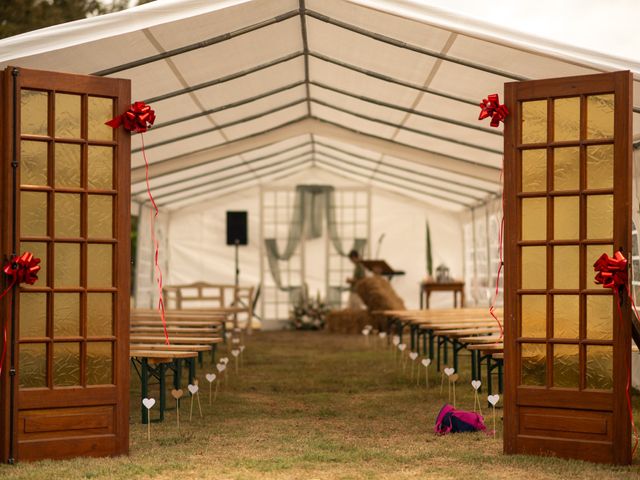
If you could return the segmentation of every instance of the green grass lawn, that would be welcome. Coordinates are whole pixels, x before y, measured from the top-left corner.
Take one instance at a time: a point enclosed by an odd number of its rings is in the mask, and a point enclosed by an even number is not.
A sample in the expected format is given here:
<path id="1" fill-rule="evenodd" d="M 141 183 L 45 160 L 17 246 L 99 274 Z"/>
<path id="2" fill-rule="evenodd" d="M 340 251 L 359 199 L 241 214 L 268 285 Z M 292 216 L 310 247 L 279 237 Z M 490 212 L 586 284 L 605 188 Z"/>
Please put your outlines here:
<path id="1" fill-rule="evenodd" d="M 152 423 L 152 441 L 146 439 L 146 427 L 139 423 L 139 381 L 132 375 L 130 453 L 129 457 L 24 463 L 14 466 L 0 465 L 0 478 L 21 478 L 54 480 L 92 478 L 132 479 L 137 478 L 171 479 L 178 478 L 237 479 L 367 479 L 430 478 L 463 480 L 470 479 L 619 479 L 640 478 L 640 466 L 620 468 L 551 458 L 503 455 L 501 438 L 478 434 L 435 436 L 432 428 L 438 411 L 447 400 L 447 388 L 439 394 L 439 379 L 432 373 L 432 388 L 417 387 L 395 363 L 391 351 L 366 345 L 363 337 L 332 335 L 315 332 L 276 332 L 255 334 L 246 345 L 244 367 L 237 376 L 231 371 L 228 388 L 222 390 L 212 407 L 208 406 L 208 387 L 203 375 L 211 368 L 198 369 L 204 418 L 188 421 L 188 399 L 181 408 L 181 432 L 177 430 L 174 410 L 168 412 L 164 424 Z M 473 397 L 467 374 L 463 371 L 456 393 L 458 408 L 473 409 Z M 485 411 L 487 424 L 491 428 L 491 414 Z M 498 433 L 503 430 L 498 409 Z M 468 369 L 466 357 L 460 364 Z"/>

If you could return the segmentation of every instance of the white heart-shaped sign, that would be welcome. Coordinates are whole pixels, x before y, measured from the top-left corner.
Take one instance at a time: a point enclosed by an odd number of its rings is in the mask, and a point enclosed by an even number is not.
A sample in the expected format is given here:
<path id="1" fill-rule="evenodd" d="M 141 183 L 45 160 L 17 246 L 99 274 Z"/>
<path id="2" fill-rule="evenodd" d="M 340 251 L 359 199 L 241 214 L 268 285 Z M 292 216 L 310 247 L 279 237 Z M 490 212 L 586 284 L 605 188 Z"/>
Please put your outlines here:
<path id="1" fill-rule="evenodd" d="M 243 352 L 245 348 L 244 344 L 243 346 L 242 344 L 240 347 L 239 345 L 240 352 Z"/>
<path id="2" fill-rule="evenodd" d="M 488 398 L 488 402 L 493 406 L 495 406 L 498 402 L 500 398 L 501 397 L 497 394 L 493 395 L 490 395 L 486 398 Z"/>
<path id="3" fill-rule="evenodd" d="M 472 379 L 471 384 L 474 390 L 478 390 L 479 389 L 481 385 L 481 381 L 479 380 L 473 380 Z"/>
<path id="4" fill-rule="evenodd" d="M 217 370 L 221 373 L 226 369 L 226 365 L 222 363 L 218 363 L 216 366 Z"/>
<path id="5" fill-rule="evenodd" d="M 410 359 L 415 361 L 418 356 L 418 353 L 416 352 L 410 352 L 409 355 Z"/>
<path id="6" fill-rule="evenodd" d="M 383 339 L 386 338 L 387 334 L 386 332 L 379 332 L 379 337 Z"/>
<path id="7" fill-rule="evenodd" d="M 368 336 L 370 334 L 370 330 L 366 328 L 362 330 L 362 334 L 366 336 Z"/>
<path id="8" fill-rule="evenodd" d="M 229 339 L 231 338 L 233 334 L 231 333 L 233 332 L 226 332 L 225 335 L 226 338 Z"/>
<path id="9" fill-rule="evenodd" d="M 431 359 L 429 358 L 425 358 L 424 360 L 423 358 L 421 362 L 423 366 L 428 367 L 431 363 Z"/>
<path id="10" fill-rule="evenodd" d="M 238 338 L 233 338 L 232 341 L 233 344 L 238 344 L 240 343 L 240 339 Z"/>
<path id="11" fill-rule="evenodd" d="M 450 367 L 444 369 L 444 373 L 448 376 L 451 376 L 454 372 L 455 374 L 455 369 Z"/>
<path id="12" fill-rule="evenodd" d="M 212 383 L 216 378 L 216 374 L 214 373 L 209 373 L 205 375 L 206 380 L 210 383 Z"/>
<path id="13" fill-rule="evenodd" d="M 399 343 L 398 348 L 402 353 L 405 349 L 406 351 L 407 345 L 405 344 L 400 344 Z"/>
<path id="14" fill-rule="evenodd" d="M 392 342 L 394 346 L 398 346 L 400 343 L 400 337 L 398 336 L 394 336 Z"/>
<path id="15" fill-rule="evenodd" d="M 189 384 L 188 387 L 189 392 L 193 395 L 194 395 L 198 392 L 199 388 L 198 385 L 195 385 Z"/>
<path id="16" fill-rule="evenodd" d="M 143 398 L 142 401 L 143 405 L 149 410 L 155 405 L 156 401 L 154 398 Z"/>
<path id="17" fill-rule="evenodd" d="M 224 364 L 224 365 L 228 364 L 229 360 L 228 357 L 222 357 L 219 361 L 219 362 Z"/>
<path id="18" fill-rule="evenodd" d="M 371 325 L 366 325 L 364 328 L 368 330 L 372 330 L 373 328 L 373 326 Z"/>
<path id="19" fill-rule="evenodd" d="M 240 350 L 238 349 L 233 349 L 231 352 L 231 354 L 235 357 L 236 357 L 240 354 Z"/>

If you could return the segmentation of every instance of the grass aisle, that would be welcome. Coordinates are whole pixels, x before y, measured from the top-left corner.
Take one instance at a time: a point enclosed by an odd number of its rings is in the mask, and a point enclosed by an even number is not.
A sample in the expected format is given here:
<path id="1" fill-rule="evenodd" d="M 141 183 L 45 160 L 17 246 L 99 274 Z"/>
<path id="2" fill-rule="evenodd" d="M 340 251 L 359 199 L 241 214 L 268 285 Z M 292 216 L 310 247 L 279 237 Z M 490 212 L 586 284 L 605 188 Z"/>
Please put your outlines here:
<path id="1" fill-rule="evenodd" d="M 229 387 L 221 391 L 212 408 L 208 406 L 208 385 L 203 375 L 212 368 L 198 369 L 205 419 L 199 420 L 195 406 L 193 422 L 188 421 L 188 400 L 185 396 L 181 410 L 182 432 L 177 431 L 174 411 L 169 411 L 163 424 L 152 424 L 152 441 L 146 441 L 146 427 L 139 424 L 138 378 L 133 379 L 131 419 L 131 456 L 112 459 L 78 459 L 67 461 L 0 466 L 0 478 L 57 479 L 104 478 L 123 479 L 143 478 L 166 479 L 182 478 L 231 479 L 397 479 L 401 478 L 474 479 L 619 479 L 640 478 L 640 467 L 620 468 L 547 458 L 502 455 L 502 441 L 482 434 L 451 435 L 437 438 L 432 432 L 436 414 L 447 398 L 447 388 L 440 396 L 438 379 L 432 372 L 430 392 L 401 376 L 390 351 L 366 346 L 364 337 L 328 335 L 314 332 L 278 332 L 253 335 L 247 346 L 245 364 L 239 376 L 235 375 L 231 355 Z M 458 407 L 472 409 L 474 399 L 465 374 L 457 387 Z M 487 425 L 491 428 L 491 417 L 487 414 Z M 468 366 L 466 357 L 461 364 Z"/>

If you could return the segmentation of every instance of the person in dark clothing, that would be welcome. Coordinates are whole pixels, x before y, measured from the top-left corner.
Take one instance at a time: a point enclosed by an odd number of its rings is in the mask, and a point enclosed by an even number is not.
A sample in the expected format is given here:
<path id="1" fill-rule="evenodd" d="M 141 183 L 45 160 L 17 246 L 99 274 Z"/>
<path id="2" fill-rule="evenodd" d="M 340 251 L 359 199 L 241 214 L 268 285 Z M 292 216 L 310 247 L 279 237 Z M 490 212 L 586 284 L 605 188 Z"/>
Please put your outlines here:
<path id="1" fill-rule="evenodd" d="M 361 299 L 356 292 L 356 283 L 360 280 L 365 277 L 365 269 L 361 263 L 358 251 L 352 249 L 348 256 L 350 260 L 354 265 L 354 271 L 352 277 L 346 279 L 350 286 L 350 293 L 348 303 L 348 308 L 350 309 L 359 310 L 365 307 Z"/>

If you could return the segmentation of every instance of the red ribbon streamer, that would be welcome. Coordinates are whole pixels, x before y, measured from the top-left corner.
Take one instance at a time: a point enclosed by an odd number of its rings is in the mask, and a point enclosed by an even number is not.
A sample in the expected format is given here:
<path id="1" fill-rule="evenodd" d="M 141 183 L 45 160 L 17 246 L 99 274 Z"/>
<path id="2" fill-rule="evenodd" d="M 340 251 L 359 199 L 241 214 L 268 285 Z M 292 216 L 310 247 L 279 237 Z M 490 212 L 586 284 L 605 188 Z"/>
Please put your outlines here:
<path id="1" fill-rule="evenodd" d="M 116 128 L 122 125 L 124 129 L 130 132 L 141 133 L 145 132 L 152 126 L 155 121 L 155 113 L 150 106 L 143 102 L 134 102 L 128 111 L 120 115 L 119 115 L 105 123 L 107 125 Z"/>
<path id="2" fill-rule="evenodd" d="M 481 111 L 478 120 L 482 120 L 489 117 L 491 118 L 490 127 L 499 127 L 500 122 L 504 122 L 504 120 L 509 113 L 508 109 L 504 104 L 500 104 L 498 94 L 491 94 L 479 104 Z"/>
<path id="3" fill-rule="evenodd" d="M 633 308 L 636 318 L 638 318 L 638 313 L 628 283 L 628 261 L 620 251 L 617 251 L 612 258 L 607 253 L 603 253 L 593 265 L 595 271 L 597 272 L 595 278 L 595 284 L 601 284 L 605 288 L 611 288 L 616 299 L 616 304 L 619 316 L 620 322 L 623 323 L 623 317 L 620 294 L 625 290 Z M 631 374 L 630 367 L 627 371 L 626 394 L 627 404 L 630 421 L 633 428 L 635 441 L 632 453 L 632 457 L 634 455 L 638 445 L 638 433 L 634 421 L 630 394 Z"/>

